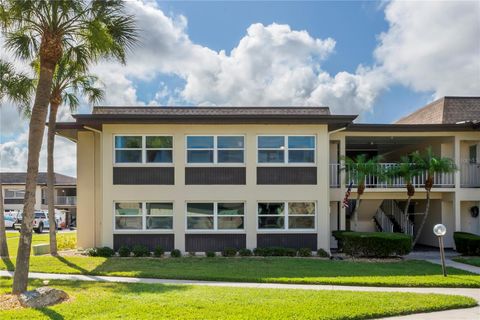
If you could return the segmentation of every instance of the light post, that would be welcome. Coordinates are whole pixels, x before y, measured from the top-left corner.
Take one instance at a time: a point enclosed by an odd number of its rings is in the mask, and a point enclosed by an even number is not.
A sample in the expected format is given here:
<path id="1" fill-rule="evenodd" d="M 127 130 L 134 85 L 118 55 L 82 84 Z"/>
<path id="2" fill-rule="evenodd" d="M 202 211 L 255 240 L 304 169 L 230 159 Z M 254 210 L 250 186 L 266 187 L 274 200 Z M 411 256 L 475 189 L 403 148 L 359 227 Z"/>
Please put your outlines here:
<path id="1" fill-rule="evenodd" d="M 438 237 L 439 243 L 440 252 L 442 267 L 443 274 L 446 278 L 447 275 L 445 263 L 445 261 L 444 244 L 443 237 L 446 233 L 446 227 L 442 224 L 436 224 L 433 229 L 433 233 Z"/>

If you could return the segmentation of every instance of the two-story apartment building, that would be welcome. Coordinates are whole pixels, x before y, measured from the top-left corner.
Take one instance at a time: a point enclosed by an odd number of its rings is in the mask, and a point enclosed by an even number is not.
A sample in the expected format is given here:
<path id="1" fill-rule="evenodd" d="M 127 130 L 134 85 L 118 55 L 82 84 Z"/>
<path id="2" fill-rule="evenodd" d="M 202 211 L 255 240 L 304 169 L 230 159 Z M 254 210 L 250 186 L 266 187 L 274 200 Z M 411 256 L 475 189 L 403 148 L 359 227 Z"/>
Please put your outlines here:
<path id="1" fill-rule="evenodd" d="M 1 172 L 0 177 L 1 192 L 3 192 L 4 210 L 21 212 L 23 209 L 25 190 L 26 176 L 26 172 Z M 76 220 L 76 178 L 57 173 L 55 173 L 55 209 L 65 212 L 66 227 Z M 48 210 L 47 199 L 47 174 L 44 172 L 40 172 L 37 178 L 36 197 L 35 210 Z"/>
<path id="2" fill-rule="evenodd" d="M 404 153 L 432 145 L 436 152 L 453 158 L 460 164 L 470 146 L 480 144 L 480 133 L 473 123 L 419 125 L 415 124 L 374 125 L 353 124 L 356 115 L 333 115 L 324 107 L 95 107 L 92 114 L 77 114 L 75 123 L 58 123 L 57 133 L 77 142 L 78 247 L 109 246 L 117 249 L 122 245 L 144 244 L 150 248 L 161 246 L 168 251 L 176 248 L 182 251 L 219 251 L 226 247 L 249 248 L 272 246 L 322 248 L 328 250 L 336 245 L 331 238 L 331 230 L 349 228 L 349 211 L 341 206 L 348 179 L 340 161 L 343 155 L 353 155 L 357 153 L 382 154 L 392 163 Z M 474 232 L 480 232 L 478 221 L 466 213 L 471 205 L 476 205 L 480 199 L 480 181 L 474 179 L 466 185 L 461 178 L 463 170 L 436 180 L 432 196 L 435 202 L 429 221 L 446 223 L 450 232 L 472 227 Z M 394 221 L 396 211 L 407 198 L 401 180 L 393 185 L 382 185 L 370 178 L 357 230 L 374 230 L 380 227 L 374 220 L 379 211 L 392 210 L 386 214 Z M 420 218 L 425 194 L 419 187 L 414 200 L 415 211 Z M 427 233 L 421 243 L 434 245 Z M 478 174 L 479 166 L 473 166 L 473 174 Z M 351 195 L 355 199 L 355 187 Z"/>

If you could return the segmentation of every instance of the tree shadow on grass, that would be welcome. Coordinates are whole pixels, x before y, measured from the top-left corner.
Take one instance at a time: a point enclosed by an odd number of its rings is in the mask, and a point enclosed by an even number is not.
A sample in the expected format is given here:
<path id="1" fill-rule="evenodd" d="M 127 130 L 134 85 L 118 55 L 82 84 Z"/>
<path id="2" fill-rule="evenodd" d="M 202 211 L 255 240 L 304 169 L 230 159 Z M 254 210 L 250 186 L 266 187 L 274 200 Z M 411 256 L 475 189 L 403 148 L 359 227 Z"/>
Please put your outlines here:
<path id="1" fill-rule="evenodd" d="M 61 256 L 57 255 L 58 256 L 52 256 L 55 258 L 66 265 L 78 271 L 82 274 L 88 274 L 91 272 L 86 269 L 83 268 L 72 262 Z"/>
<path id="2" fill-rule="evenodd" d="M 15 268 L 13 263 L 12 262 L 9 257 L 1 257 L 1 258 L 3 262 L 6 266 L 8 271 L 14 271 Z"/>
<path id="3" fill-rule="evenodd" d="M 47 318 L 52 319 L 59 320 L 64 319 L 64 316 L 53 310 L 48 308 L 41 308 L 37 310 L 44 314 Z"/>

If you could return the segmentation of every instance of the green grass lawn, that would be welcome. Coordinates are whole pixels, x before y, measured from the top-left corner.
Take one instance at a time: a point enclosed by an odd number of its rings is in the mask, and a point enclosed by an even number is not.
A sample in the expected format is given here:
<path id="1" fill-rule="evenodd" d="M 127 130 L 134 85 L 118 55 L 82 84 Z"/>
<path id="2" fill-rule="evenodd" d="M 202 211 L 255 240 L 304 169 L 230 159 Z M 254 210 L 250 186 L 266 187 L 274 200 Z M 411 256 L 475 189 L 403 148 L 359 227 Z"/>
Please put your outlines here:
<path id="1" fill-rule="evenodd" d="M 18 232 L 7 232 L 7 241 L 9 249 L 10 256 L 16 256 L 18 248 L 18 244 L 20 233 Z M 43 244 L 49 244 L 49 235 L 47 230 L 47 233 L 37 234 L 33 233 L 32 241 L 32 245 Z M 62 232 L 57 234 L 57 240 L 58 244 L 63 243 L 63 240 L 70 239 L 76 239 L 76 232 Z"/>
<path id="2" fill-rule="evenodd" d="M 475 266 L 480 267 L 480 257 L 456 257 L 451 260 L 458 262 Z"/>
<path id="3" fill-rule="evenodd" d="M 476 301 L 468 297 L 428 294 L 326 291 L 233 288 L 193 286 L 137 284 L 103 283 L 52 281 L 50 285 L 68 292 L 73 299 L 69 302 L 47 308 L 0 311 L 0 319 L 112 319 L 116 318 L 135 319 L 320 319 L 363 319 L 476 306 Z M 0 293 L 9 291 L 11 284 L 10 280 L 0 279 Z M 41 286 L 41 281 L 31 281 L 34 287 Z"/>
<path id="4" fill-rule="evenodd" d="M 325 284 L 410 287 L 419 286 L 442 287 L 480 287 L 480 277 L 458 269 L 448 268 L 448 277 L 441 276 L 441 266 L 423 261 L 408 261 L 376 263 L 343 261 L 334 261 L 310 258 L 269 257 L 231 258 L 215 257 L 217 258 L 186 257 L 178 259 L 170 258 L 109 258 L 76 256 L 64 257 L 46 256 L 32 256 L 30 262 L 30 271 L 35 272 L 60 273 L 156 278 L 198 280 L 253 282 L 293 283 L 302 284 Z M 13 270 L 15 259 L 13 258 L 0 260 L 0 270 Z M 48 242 L 48 235 L 34 235 L 35 242 L 46 236 Z"/>

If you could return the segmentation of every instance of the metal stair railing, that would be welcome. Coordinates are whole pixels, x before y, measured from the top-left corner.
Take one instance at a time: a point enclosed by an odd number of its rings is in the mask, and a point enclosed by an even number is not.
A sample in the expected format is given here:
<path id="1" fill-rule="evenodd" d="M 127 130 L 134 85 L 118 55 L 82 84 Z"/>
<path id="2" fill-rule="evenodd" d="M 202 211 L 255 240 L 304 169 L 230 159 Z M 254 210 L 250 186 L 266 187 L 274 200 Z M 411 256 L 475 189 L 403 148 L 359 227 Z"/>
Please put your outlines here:
<path id="1" fill-rule="evenodd" d="M 408 218 L 400 208 L 395 200 L 383 200 L 381 207 L 384 212 L 393 219 L 394 219 L 396 223 L 400 226 L 401 231 L 406 234 L 413 236 L 414 234 L 414 225 Z"/>
<path id="2" fill-rule="evenodd" d="M 378 208 L 374 218 L 378 225 L 380 226 L 381 232 L 393 232 L 394 226 L 394 225 L 390 219 L 381 208 Z"/>

